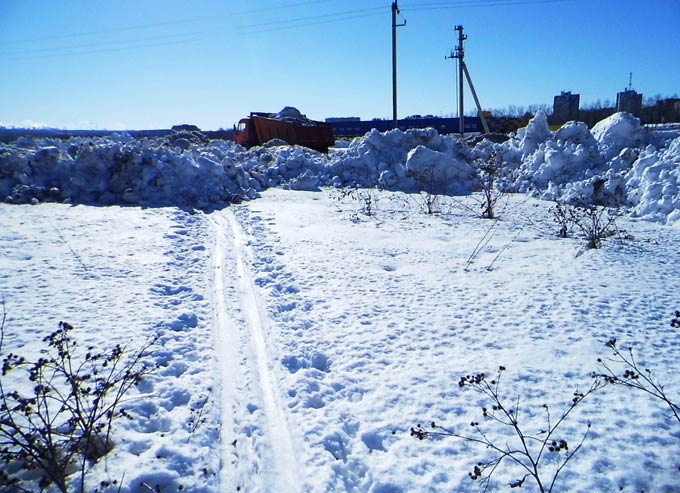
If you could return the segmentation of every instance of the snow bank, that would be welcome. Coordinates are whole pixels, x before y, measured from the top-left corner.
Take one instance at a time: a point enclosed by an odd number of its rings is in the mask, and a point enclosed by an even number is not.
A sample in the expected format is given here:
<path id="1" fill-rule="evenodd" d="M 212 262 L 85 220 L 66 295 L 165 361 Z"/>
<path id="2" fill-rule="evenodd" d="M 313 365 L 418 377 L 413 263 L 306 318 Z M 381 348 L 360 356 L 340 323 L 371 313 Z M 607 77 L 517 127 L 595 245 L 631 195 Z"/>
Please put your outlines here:
<path id="1" fill-rule="evenodd" d="M 547 120 L 547 116 L 543 111 L 539 111 L 534 118 L 531 119 L 526 127 L 519 130 L 517 136 L 520 140 L 519 147 L 523 157 L 527 156 L 534 152 L 540 144 L 550 139 L 552 135 Z"/>
<path id="2" fill-rule="evenodd" d="M 134 140 L 121 135 L 107 138 L 86 140 L 78 138 L 63 142 L 59 141 L 41 142 L 0 147 L 0 195 L 6 202 L 23 203 L 48 200 L 90 204 L 112 204 L 211 208 L 256 197 L 258 192 L 270 187 L 299 181 L 301 176 L 311 170 L 316 177 L 321 174 L 327 157 L 305 148 L 284 146 L 266 149 L 262 148 L 247 152 L 233 143 L 215 140 L 204 143 L 198 136 L 191 140 L 185 136 L 160 139 Z"/>
<path id="3" fill-rule="evenodd" d="M 420 145 L 408 153 L 405 169 L 408 176 L 415 180 L 419 187 L 430 193 L 453 195 L 460 195 L 471 192 L 475 185 L 474 178 L 475 174 L 472 166 L 464 161 L 456 159 L 445 153 L 432 150 L 424 146 Z"/>
<path id="4" fill-rule="evenodd" d="M 456 148 L 460 145 L 452 138 L 439 135 L 435 129 L 427 129 L 393 130 L 381 133 L 374 129 L 363 137 L 355 139 L 331 161 L 329 168 L 332 184 L 336 186 L 356 186 L 371 187 L 380 184 L 391 190 L 415 191 L 419 186 L 413 178 L 407 174 L 406 164 L 409 152 L 419 146 L 453 157 L 457 156 Z"/>
<path id="5" fill-rule="evenodd" d="M 52 201 L 79 203 L 193 207 L 207 209 L 257 197 L 259 192 L 272 187 L 312 191 L 324 186 L 380 187 L 409 192 L 426 189 L 436 183 L 438 193 L 459 194 L 474 191 L 474 161 L 498 156 L 503 164 L 503 186 L 508 191 L 528 193 L 548 200 L 575 200 L 606 205 L 626 205 L 637 216 L 664 223 L 680 224 L 678 181 L 680 153 L 680 130 L 642 127 L 638 119 L 627 113 L 618 113 L 600 122 L 590 132 L 584 123 L 569 122 L 555 132 L 550 131 L 545 113 L 539 111 L 528 125 L 504 143 L 495 143 L 485 140 L 472 145 L 451 136 L 439 135 L 435 129 L 374 131 L 332 150 L 328 156 L 302 147 L 276 143 L 247 150 L 230 142 L 206 139 L 200 132 L 179 132 L 163 138 L 136 140 L 125 134 L 95 139 L 21 139 L 11 145 L 0 145 L 0 199 L 13 203 Z"/>
<path id="6" fill-rule="evenodd" d="M 660 152 L 650 145 L 642 151 L 633 166 L 626 181 L 626 186 L 628 194 L 634 204 L 633 210 L 636 215 L 661 222 L 667 222 L 673 224 L 680 224 L 680 137 L 677 137 L 668 148 Z"/>
<path id="7" fill-rule="evenodd" d="M 623 148 L 640 146 L 644 139 L 645 134 L 644 129 L 641 125 L 639 119 L 629 113 L 619 112 L 601 121 L 594 126 L 592 130 L 592 134 L 599 143 L 606 157 L 612 157 L 620 152 Z"/>

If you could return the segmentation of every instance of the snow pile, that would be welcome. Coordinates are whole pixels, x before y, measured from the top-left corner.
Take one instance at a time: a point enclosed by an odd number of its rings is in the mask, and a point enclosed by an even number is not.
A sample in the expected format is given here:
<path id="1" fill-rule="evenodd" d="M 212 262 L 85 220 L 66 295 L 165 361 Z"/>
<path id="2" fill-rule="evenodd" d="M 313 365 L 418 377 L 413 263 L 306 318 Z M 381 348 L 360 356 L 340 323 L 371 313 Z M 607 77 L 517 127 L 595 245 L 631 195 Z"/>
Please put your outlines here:
<path id="1" fill-rule="evenodd" d="M 592 130 L 592 134 L 600 145 L 601 150 L 606 158 L 608 159 L 619 153 L 623 148 L 639 147 L 645 138 L 644 128 L 640 126 L 640 120 L 629 113 L 619 112 L 597 123 Z"/>
<path id="2" fill-rule="evenodd" d="M 288 121 L 308 125 L 312 125 L 315 123 L 305 115 L 301 113 L 298 109 L 294 107 L 286 106 L 281 111 L 274 115 L 274 118 L 280 120 L 284 121 Z"/>
<path id="3" fill-rule="evenodd" d="M 408 153 L 405 169 L 407 176 L 416 181 L 419 188 L 424 189 L 426 192 L 451 195 L 462 195 L 470 192 L 475 186 L 474 178 L 475 174 L 473 167 L 464 161 L 456 159 L 445 153 L 433 150 L 423 145 L 419 145 Z"/>
<path id="4" fill-rule="evenodd" d="M 534 118 L 531 119 L 526 127 L 518 131 L 517 137 L 520 141 L 519 144 L 519 148 L 523 157 L 528 156 L 536 150 L 540 144 L 551 138 L 552 134 L 548 125 L 547 116 L 543 111 L 539 111 Z"/>
<path id="5" fill-rule="evenodd" d="M 230 142 L 215 140 L 202 144 L 183 137 L 176 139 L 137 139 L 115 137 L 91 140 L 73 139 L 64 142 L 57 140 L 33 144 L 27 147 L 21 145 L 0 147 L 0 196 L 13 203 L 25 203 L 45 200 L 104 205 L 120 204 L 129 205 L 194 207 L 207 209 L 255 197 L 259 191 L 293 181 L 298 182 L 305 173 L 313 173 L 315 177 L 323 174 L 316 164 L 325 163 L 326 157 L 305 148 L 284 146 L 247 152 Z"/>
<path id="6" fill-rule="evenodd" d="M 407 163 L 409 152 L 417 147 L 422 146 L 439 154 L 429 154 L 437 160 L 448 159 L 452 162 L 459 155 L 455 139 L 439 135 L 435 129 L 427 129 L 393 130 L 382 133 L 374 129 L 363 137 L 354 139 L 349 145 L 336 155 L 330 164 L 329 175 L 334 186 L 351 186 L 372 187 L 378 184 L 392 190 L 413 191 L 417 189 L 416 180 L 407 174 Z"/>
<path id="7" fill-rule="evenodd" d="M 326 183 L 326 172 L 328 159 L 326 155 L 300 146 L 292 146 L 284 144 L 270 147 L 266 145 L 259 148 L 254 148 L 240 156 L 241 160 L 237 168 L 238 172 L 246 174 L 254 181 L 252 184 L 258 192 L 267 188 L 278 187 L 312 191 L 317 190 Z"/>
<path id="8" fill-rule="evenodd" d="M 604 170 L 604 162 L 599 153 L 598 144 L 583 123 L 569 122 L 552 135 L 544 115 L 531 120 L 525 131 L 520 130 L 516 138 L 511 140 L 505 145 L 506 151 L 503 156 L 509 164 L 516 167 L 513 190 L 522 192 L 537 191 L 544 198 L 553 200 L 567 197 L 572 198 L 576 193 L 572 188 L 577 183 L 576 189 L 583 189 L 583 184 Z"/>
<path id="9" fill-rule="evenodd" d="M 50 201 L 97 204 L 171 205 L 209 209 L 256 197 L 260 191 L 275 187 L 312 191 L 324 186 L 382 187 L 389 190 L 411 192 L 427 189 L 446 194 L 464 194 L 477 190 L 474 178 L 475 161 L 499 159 L 503 166 L 500 182 L 506 191 L 530 193 L 540 198 L 630 207 L 634 214 L 651 220 L 672 223 L 678 222 L 678 163 L 680 130 L 645 128 L 630 114 L 618 113 L 597 124 L 590 132 L 583 123 L 569 122 L 555 132 L 550 131 L 545 113 L 539 112 L 527 125 L 505 142 L 495 143 L 488 140 L 472 143 L 439 134 L 435 129 L 373 131 L 333 149 L 329 155 L 275 141 L 248 151 L 230 142 L 206 139 L 200 132 L 180 132 L 164 138 L 136 140 L 125 134 L 98 139 L 22 139 L 11 145 L 0 146 L 0 199 L 15 203 Z M 296 118 L 301 115 L 293 108 L 283 108 L 280 118 Z"/>
<path id="10" fill-rule="evenodd" d="M 539 114 L 531 120 L 527 128 L 519 131 L 516 137 L 498 147 L 514 176 L 508 189 L 518 192 L 529 192 L 539 197 L 550 200 L 576 201 L 588 204 L 599 204 L 613 206 L 630 206 L 634 214 L 644 218 L 671 224 L 677 222 L 680 205 L 677 177 L 680 157 L 677 132 L 655 133 L 641 126 L 638 119 L 627 113 L 618 113 L 596 124 L 591 133 L 583 123 L 568 122 L 551 136 L 544 115 Z"/>
<path id="11" fill-rule="evenodd" d="M 192 145 L 205 145 L 211 140 L 199 131 L 193 130 L 180 129 L 172 132 L 165 140 L 168 146 L 173 148 L 178 147 L 183 150 L 188 150 Z"/>
<path id="12" fill-rule="evenodd" d="M 668 148 L 660 152 L 650 145 L 642 151 L 633 166 L 625 183 L 631 202 L 635 204 L 632 209 L 636 215 L 658 221 L 673 224 L 680 224 L 680 137 L 677 137 Z"/>
<path id="13" fill-rule="evenodd" d="M 167 147 L 167 142 L 148 139 L 140 140 L 113 137 L 94 140 L 74 139 L 64 142 L 55 141 L 51 146 L 35 148 L 0 148 L 0 194 L 9 202 L 23 202 L 47 199 L 97 204 L 136 204 L 160 206 L 169 205 L 205 207 L 222 200 L 230 193 L 235 195 L 244 188 L 228 170 L 232 164 L 228 157 L 233 144 L 220 143 L 221 150 L 210 147 L 202 151 L 186 153 L 180 148 Z M 208 157 L 218 151 L 226 158 L 221 162 L 216 162 Z"/>

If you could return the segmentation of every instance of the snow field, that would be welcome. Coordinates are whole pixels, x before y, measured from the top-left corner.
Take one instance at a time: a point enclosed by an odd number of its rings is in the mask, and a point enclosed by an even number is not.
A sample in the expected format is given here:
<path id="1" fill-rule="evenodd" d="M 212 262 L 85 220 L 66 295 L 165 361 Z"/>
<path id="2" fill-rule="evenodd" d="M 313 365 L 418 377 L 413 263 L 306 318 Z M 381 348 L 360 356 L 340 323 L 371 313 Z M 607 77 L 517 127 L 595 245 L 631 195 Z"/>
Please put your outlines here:
<path id="1" fill-rule="evenodd" d="M 434 421 L 464 433 L 486 403 L 480 395 L 456 385 L 461 375 L 481 371 L 492 375 L 500 364 L 508 367 L 501 390 L 510 402 L 520 397 L 527 428 L 541 430 L 544 402 L 557 414 L 570 400 L 575 389 L 585 389 L 610 336 L 634 346 L 641 365 L 649 366 L 671 395 L 679 395 L 677 331 L 667 322 L 680 301 L 675 289 L 678 229 L 622 218 L 618 225 L 634 237 L 631 241 L 607 240 L 602 250 L 583 251 L 580 239 L 556 239 L 548 203 L 525 196 L 508 196 L 498 205 L 499 221 L 480 220 L 470 213 L 475 197 L 445 199 L 439 215 L 425 215 L 417 197 L 378 191 L 374 217 L 358 212 L 363 203 L 327 190 L 315 193 L 269 190 L 258 200 L 206 214 L 170 208 L 148 209 L 47 204 L 33 206 L 1 205 L 0 284 L 9 316 L 5 351 L 37 355 L 40 340 L 60 318 L 71 322 L 82 340 L 105 347 L 119 341 L 134 349 L 155 333 L 161 337 L 148 362 L 160 365 L 125 405 L 134 419 L 115 422 L 115 449 L 90 472 L 90 486 L 113 479 L 123 482 L 122 492 L 174 491 L 258 491 L 345 492 L 478 491 L 466 474 L 486 452 L 454 439 L 421 442 L 408 435 L 412 425 Z M 592 427 L 583 448 L 562 475 L 560 488 L 567 491 L 677 491 L 679 429 L 659 402 L 621 389 L 605 389 L 578 407 L 560 433 L 574 446 L 590 421 Z M 499 470 L 490 491 L 499 491 L 519 473 L 511 468 Z M 509 430 L 493 431 L 502 441 Z"/>
<path id="2" fill-rule="evenodd" d="M 146 492 L 143 483 L 168 489 L 183 486 L 189 490 L 200 488 L 217 489 L 219 468 L 218 455 L 211 445 L 219 439 L 219 408 L 212 404 L 219 380 L 210 363 L 213 347 L 206 290 L 207 264 L 211 251 L 206 249 L 207 225 L 188 214 L 176 209 L 100 208 L 46 204 L 39 207 L 2 206 L 0 237 L 0 295 L 4 297 L 7 315 L 4 353 L 13 351 L 26 356 L 37 355 L 44 336 L 55 330 L 59 319 L 72 323 L 79 346 L 93 345 L 107 351 L 120 342 L 131 354 L 156 333 L 160 337 L 146 363 L 158 366 L 158 370 L 144 380 L 130 400 L 123 403 L 133 420 L 119 419 L 114 429 L 115 449 L 92 471 L 92 488 L 101 480 L 118 481 L 132 486 L 123 491 Z"/>
<path id="3" fill-rule="evenodd" d="M 669 287 L 675 277 L 671 267 L 656 264 L 655 257 L 677 258 L 678 252 L 670 237 L 658 243 L 654 229 L 633 244 L 580 255 L 577 241 L 556 239 L 535 216 L 547 216 L 545 203 L 513 197 L 514 213 L 510 212 L 470 267 L 467 259 L 491 223 L 457 214 L 442 218 L 377 212 L 377 219 L 357 222 L 339 221 L 336 206 L 325 197 L 269 191 L 259 200 L 236 210 L 252 237 L 260 286 L 270 293 L 265 299 L 274 323 L 272 336 L 283 368 L 289 373 L 285 381 L 292 423 L 306 456 L 308 491 L 476 491 L 467 476 L 476 456 L 454 440 L 423 444 L 408 436 L 408 428 L 417 422 L 468 423 L 481 403 L 478 396 L 460 393 L 456 382 L 461 375 L 477 371 L 494 372 L 500 363 L 509 368 L 506 392 L 511 400 L 521 395 L 528 413 L 538 413 L 545 401 L 558 407 L 569 402 L 576 387 L 587 387 L 598 357 L 607 354 L 603 344 L 611 336 L 637 344 L 649 355 L 664 347 L 655 361 L 659 378 L 678 388 L 672 369 L 678 348 L 666 318 L 679 300 Z M 638 396 L 606 391 L 587 401 L 565 431 L 580 438 L 588 419 L 594 426 L 585 449 L 565 479 L 568 491 L 612 491 L 621 487 L 670 492 L 678 483 L 671 452 L 678 446 L 662 409 Z M 607 443 L 636 445 L 610 451 Z M 638 464 L 644 456 L 644 466 L 628 468 L 624 464 Z"/>

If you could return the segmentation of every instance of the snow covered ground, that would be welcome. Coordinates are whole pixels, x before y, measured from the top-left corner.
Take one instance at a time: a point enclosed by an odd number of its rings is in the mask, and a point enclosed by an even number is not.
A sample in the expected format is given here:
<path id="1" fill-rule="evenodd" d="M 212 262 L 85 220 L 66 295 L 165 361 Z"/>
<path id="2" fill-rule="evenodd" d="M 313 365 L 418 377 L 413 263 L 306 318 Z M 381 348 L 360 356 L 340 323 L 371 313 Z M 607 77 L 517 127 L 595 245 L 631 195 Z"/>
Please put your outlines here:
<path id="1" fill-rule="evenodd" d="M 481 420 L 482 396 L 457 384 L 462 375 L 507 367 L 500 390 L 510 404 L 520 399 L 522 422 L 531 432 L 545 428 L 543 403 L 557 416 L 571 401 L 574 391 L 587 389 L 599 358 L 612 354 L 604 344 L 614 336 L 622 346 L 633 345 L 642 367 L 649 368 L 675 400 L 680 400 L 680 343 L 670 320 L 680 304 L 676 271 L 680 252 L 677 185 L 680 138 L 671 132 L 650 133 L 623 115 L 590 132 L 575 123 L 551 134 L 538 116 L 530 127 L 506 144 L 469 147 L 430 131 L 373 133 L 328 157 L 299 148 L 282 147 L 244 151 L 227 143 L 189 144 L 186 149 L 120 138 L 92 142 L 25 142 L 0 149 L 0 191 L 30 205 L 0 204 L 0 291 L 7 313 L 3 351 L 37 357 L 44 337 L 63 319 L 74 325 L 78 341 L 106 348 L 119 342 L 134 350 L 155 334 L 160 336 L 148 359 L 160 368 L 144 379 L 125 406 L 133 419 L 114 421 L 114 449 L 88 473 L 88 490 L 118 491 L 118 485 L 102 489 L 101 481 L 119 481 L 121 493 L 174 492 L 345 492 L 480 491 L 467 474 L 489 451 L 454 438 L 421 441 L 409 435 L 412 425 L 433 421 L 465 434 L 478 419 L 501 444 L 509 441 L 509 429 L 495 428 Z M 680 492 L 680 425 L 661 402 L 641 393 L 610 385 L 582 402 L 559 430 L 573 448 L 591 422 L 586 442 L 560 476 L 557 491 Z M 431 163 L 463 181 L 467 161 L 493 152 L 514 165 L 507 186 L 532 194 L 506 194 L 498 207 L 498 221 L 476 218 L 478 193 L 443 198 L 437 214 L 425 215 L 419 194 L 401 192 L 417 185 L 409 172 Z M 581 238 L 558 239 L 548 198 L 580 195 L 626 201 L 628 214 L 616 219 L 624 235 L 606 240 L 600 250 L 585 250 Z M 496 470 L 489 491 L 503 491 L 520 473 L 509 465 Z M 347 195 L 327 184 L 372 186 L 378 179 L 392 191 L 370 189 Z M 210 201 L 258 196 L 224 208 Z M 95 206 L 38 202 L 51 196 Z M 372 199 L 372 216 L 365 215 L 366 196 Z M 523 490 L 537 491 L 527 480 Z"/>
<path id="2" fill-rule="evenodd" d="M 74 206 L 58 204 L 1 205 L 0 284 L 8 315 L 4 350 L 29 355 L 38 352 L 41 338 L 62 319 L 74 324 L 78 338 L 105 347 L 119 341 L 135 348 L 156 332 L 162 337 L 151 355 L 161 368 L 145 380 L 126 407 L 134 419 L 115 423 L 115 448 L 91 473 L 92 485 L 102 480 L 123 480 L 123 491 L 181 491 L 477 491 L 479 486 L 466 475 L 485 452 L 457 440 L 418 441 L 409 435 L 410 426 L 433 420 L 462 430 L 480 416 L 481 396 L 457 386 L 461 375 L 479 371 L 493 373 L 500 363 L 508 368 L 502 391 L 512 402 L 519 394 L 523 411 L 536 420 L 546 402 L 557 412 L 569 402 L 576 387 L 587 388 L 598 357 L 610 354 L 604 343 L 611 337 L 635 346 L 637 354 L 674 397 L 680 395 L 680 344 L 669 320 L 680 301 L 677 289 L 677 260 L 680 256 L 678 228 L 620 218 L 619 223 L 634 239 L 609 239 L 601 250 L 583 250 L 581 239 L 557 239 L 546 201 L 509 195 L 496 222 L 475 218 L 457 200 L 444 205 L 441 215 L 425 215 L 416 199 L 400 193 L 380 193 L 374 217 L 358 213 L 363 204 L 329 190 L 314 192 L 270 190 L 257 200 L 208 214 L 169 209 Z M 560 491 L 679 491 L 680 427 L 659 402 L 624 389 L 607 388 L 583 403 L 561 434 L 576 443 L 588 421 L 593 425 L 585 445 L 563 474 Z M 516 471 L 500 469 L 493 488 L 503 489 Z"/>

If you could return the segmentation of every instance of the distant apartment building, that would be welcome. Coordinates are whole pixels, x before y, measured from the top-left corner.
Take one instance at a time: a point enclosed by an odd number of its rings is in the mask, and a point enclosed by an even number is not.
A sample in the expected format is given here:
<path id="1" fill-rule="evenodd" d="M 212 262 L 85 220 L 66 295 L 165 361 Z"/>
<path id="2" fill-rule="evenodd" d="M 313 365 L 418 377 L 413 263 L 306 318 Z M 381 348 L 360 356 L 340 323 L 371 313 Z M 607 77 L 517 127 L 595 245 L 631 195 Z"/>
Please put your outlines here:
<path id="1" fill-rule="evenodd" d="M 569 91 L 562 91 L 561 94 L 554 97 L 553 113 L 551 121 L 555 124 L 562 124 L 568 121 L 577 120 L 579 116 L 580 94 L 573 94 Z"/>
<path id="2" fill-rule="evenodd" d="M 642 101 L 643 95 L 631 89 L 627 89 L 622 92 L 617 93 L 616 112 L 627 112 L 632 114 L 637 117 L 640 117 L 642 113 Z"/>
<path id="3" fill-rule="evenodd" d="M 656 109 L 657 122 L 661 123 L 676 122 L 680 122 L 680 98 L 667 98 L 656 102 Z"/>

